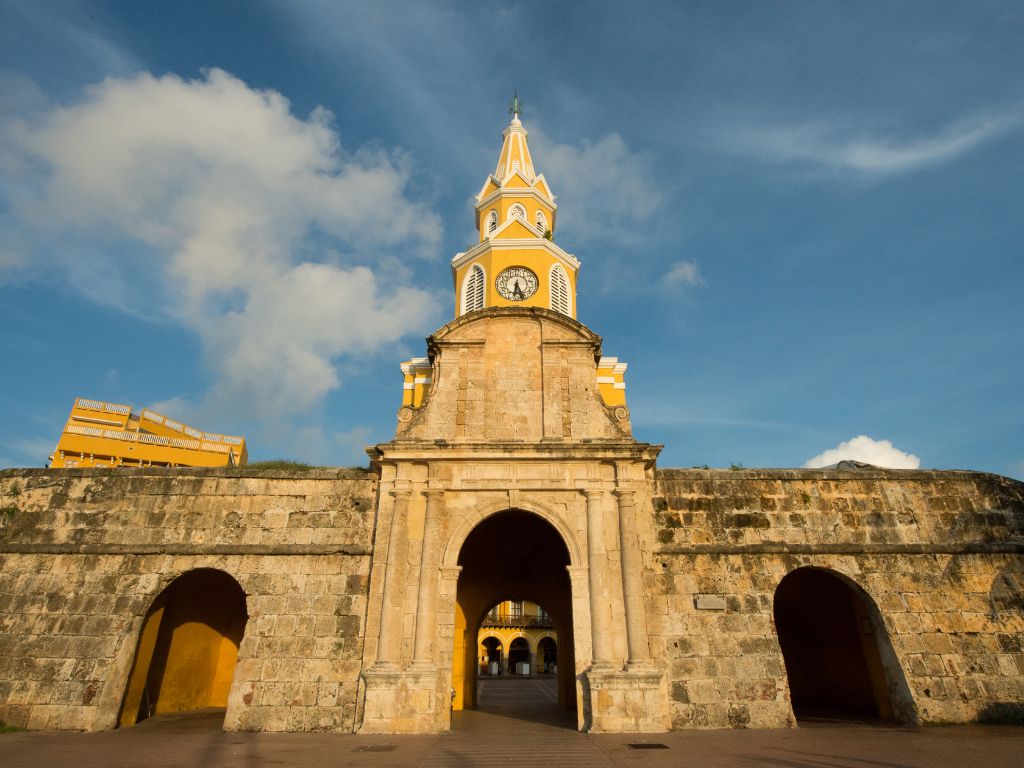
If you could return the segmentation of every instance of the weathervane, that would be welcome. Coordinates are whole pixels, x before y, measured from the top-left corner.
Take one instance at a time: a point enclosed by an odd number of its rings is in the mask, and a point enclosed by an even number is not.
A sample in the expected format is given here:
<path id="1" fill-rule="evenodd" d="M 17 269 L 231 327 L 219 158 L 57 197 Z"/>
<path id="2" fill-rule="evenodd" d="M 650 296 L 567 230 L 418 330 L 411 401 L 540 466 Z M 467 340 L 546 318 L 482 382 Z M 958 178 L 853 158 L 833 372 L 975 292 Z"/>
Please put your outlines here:
<path id="1" fill-rule="evenodd" d="M 509 112 L 515 119 L 522 112 L 523 102 L 518 97 L 517 90 L 514 90 L 514 96 L 509 108 Z"/>

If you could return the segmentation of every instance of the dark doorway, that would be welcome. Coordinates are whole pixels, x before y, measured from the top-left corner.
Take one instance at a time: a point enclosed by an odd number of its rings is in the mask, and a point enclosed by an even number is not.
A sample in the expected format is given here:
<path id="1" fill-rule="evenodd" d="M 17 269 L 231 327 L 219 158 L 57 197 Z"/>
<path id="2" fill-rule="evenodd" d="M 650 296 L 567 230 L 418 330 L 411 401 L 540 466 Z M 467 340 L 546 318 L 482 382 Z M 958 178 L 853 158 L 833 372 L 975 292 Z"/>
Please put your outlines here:
<path id="1" fill-rule="evenodd" d="M 494 514 L 480 523 L 467 537 L 461 548 L 458 563 L 461 567 L 456 598 L 456 624 L 452 684 L 455 691 L 453 710 L 488 708 L 488 702 L 509 702 L 504 715 L 576 726 L 576 696 L 575 663 L 573 656 L 572 601 L 568 574 L 569 556 L 565 543 L 555 528 L 539 516 L 518 509 Z M 494 605 L 507 601 L 529 601 L 542 606 L 559 639 L 557 646 L 557 678 L 540 684 L 529 676 L 504 675 L 505 682 L 479 674 L 482 670 L 478 633 L 487 613 Z M 529 644 L 524 639 L 519 644 L 511 641 L 506 652 L 509 671 L 516 672 L 515 663 L 532 662 Z M 478 678 L 489 687 L 479 702 Z M 507 683 L 523 683 L 515 689 L 508 689 Z"/>
<path id="2" fill-rule="evenodd" d="M 878 632 L 883 632 L 880 621 L 876 621 L 877 610 L 862 590 L 833 572 L 815 568 L 800 568 L 786 575 L 775 592 L 774 619 L 789 681 L 793 711 L 798 720 L 818 719 L 893 720 L 894 712 L 880 652 Z"/>
<path id="3" fill-rule="evenodd" d="M 525 638 L 516 638 L 510 643 L 509 650 L 509 668 L 510 674 L 524 674 L 528 675 L 530 673 L 531 659 L 529 644 Z"/>
<path id="4" fill-rule="evenodd" d="M 186 573 L 174 580 L 154 601 L 144 620 L 119 719 L 119 726 L 131 725 L 157 714 L 226 707 L 240 644 L 248 618 L 244 592 L 235 580 L 224 572 L 212 569 L 198 569 Z"/>
<path id="5" fill-rule="evenodd" d="M 537 654 L 541 667 L 541 671 L 546 674 L 552 674 L 557 672 L 557 643 L 552 637 L 544 637 L 538 642 Z"/>
<path id="6" fill-rule="evenodd" d="M 493 676 L 501 674 L 502 670 L 502 643 L 498 638 L 492 637 L 487 637 L 482 643 L 485 649 L 485 653 L 482 659 L 482 667 L 479 673 Z"/>

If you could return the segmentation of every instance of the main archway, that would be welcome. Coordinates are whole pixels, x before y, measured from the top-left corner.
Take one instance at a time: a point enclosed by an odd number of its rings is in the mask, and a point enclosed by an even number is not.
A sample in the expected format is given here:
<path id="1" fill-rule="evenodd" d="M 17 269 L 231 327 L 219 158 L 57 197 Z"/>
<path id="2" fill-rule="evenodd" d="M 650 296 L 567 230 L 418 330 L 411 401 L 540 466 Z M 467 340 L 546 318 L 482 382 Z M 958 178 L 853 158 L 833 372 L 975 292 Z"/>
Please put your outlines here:
<path id="1" fill-rule="evenodd" d="M 793 711 L 798 721 L 815 718 L 840 719 L 910 719 L 900 693 L 901 671 L 884 662 L 883 656 L 891 655 L 888 638 L 875 605 L 863 590 L 837 573 L 815 567 L 802 567 L 783 577 L 775 593 L 774 618 L 788 677 Z"/>
<path id="2" fill-rule="evenodd" d="M 119 726 L 127 726 L 157 714 L 197 709 L 226 707 L 240 644 L 248 618 L 244 591 L 232 577 L 219 570 L 205 568 L 190 571 L 178 577 L 155 599 L 144 620 L 119 719 Z"/>
<path id="3" fill-rule="evenodd" d="M 520 510 L 508 510 L 486 517 L 466 537 L 459 552 L 458 563 L 461 567 L 457 590 L 452 676 L 453 710 L 477 709 L 477 678 L 480 666 L 478 654 L 478 632 L 487 612 L 501 601 L 528 601 L 542 606 L 549 616 L 558 638 L 557 651 L 557 692 L 558 708 L 551 713 L 553 718 L 564 717 L 565 710 L 576 710 L 575 661 L 573 655 L 572 598 L 567 568 L 570 564 L 569 550 L 559 532 L 540 516 Z"/>

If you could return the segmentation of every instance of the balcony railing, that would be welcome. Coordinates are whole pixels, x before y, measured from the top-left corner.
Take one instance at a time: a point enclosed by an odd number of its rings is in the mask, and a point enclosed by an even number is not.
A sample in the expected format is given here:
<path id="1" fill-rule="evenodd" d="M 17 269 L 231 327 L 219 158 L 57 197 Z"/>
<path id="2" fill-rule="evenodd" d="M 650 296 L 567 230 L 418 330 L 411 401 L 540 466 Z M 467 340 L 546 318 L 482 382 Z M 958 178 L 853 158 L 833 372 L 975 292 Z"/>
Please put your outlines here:
<path id="1" fill-rule="evenodd" d="M 493 615 L 489 614 L 484 617 L 481 628 L 525 627 L 554 628 L 553 622 L 549 616 L 525 615 L 513 616 L 515 615 Z"/>

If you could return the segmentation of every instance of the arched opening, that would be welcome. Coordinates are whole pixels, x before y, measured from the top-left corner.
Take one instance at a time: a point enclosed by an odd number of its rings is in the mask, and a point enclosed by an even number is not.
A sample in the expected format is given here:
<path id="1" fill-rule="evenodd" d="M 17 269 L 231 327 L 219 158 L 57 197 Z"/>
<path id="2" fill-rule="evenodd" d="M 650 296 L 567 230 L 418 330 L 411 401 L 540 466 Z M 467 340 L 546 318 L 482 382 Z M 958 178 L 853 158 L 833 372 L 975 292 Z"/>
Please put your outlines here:
<path id="1" fill-rule="evenodd" d="M 557 673 L 557 642 L 551 637 L 543 637 L 539 642 L 537 648 L 537 671 L 542 674 L 553 674 Z"/>
<path id="2" fill-rule="evenodd" d="M 207 708 L 226 708 L 240 645 L 248 618 L 244 592 L 234 579 L 222 571 L 204 568 L 190 571 L 178 577 L 155 599 L 144 620 L 119 719 L 119 726 L 128 726 L 157 714 Z"/>
<path id="3" fill-rule="evenodd" d="M 503 673 L 503 645 L 497 637 L 488 637 L 483 640 L 481 644 L 484 650 L 481 657 L 481 665 L 480 674 L 495 676 Z"/>
<path id="4" fill-rule="evenodd" d="M 792 571 L 780 583 L 775 593 L 774 619 L 788 677 L 793 711 L 798 721 L 817 718 L 861 720 L 865 719 L 900 720 L 912 719 L 902 701 L 901 689 L 906 687 L 876 607 L 864 591 L 840 575 L 823 569 L 805 567 Z"/>
<path id="5" fill-rule="evenodd" d="M 462 297 L 462 314 L 484 308 L 484 295 L 485 275 L 481 265 L 474 264 L 464 279 Z"/>
<path id="6" fill-rule="evenodd" d="M 551 309 L 568 316 L 572 316 L 571 307 L 571 294 L 567 275 L 563 267 L 559 264 L 554 264 L 550 271 L 550 301 Z"/>
<path id="7" fill-rule="evenodd" d="M 510 674 L 519 675 L 529 675 L 531 670 L 531 653 L 529 643 L 524 637 L 520 637 L 513 640 L 509 647 L 509 662 Z"/>
<path id="8" fill-rule="evenodd" d="M 461 569 L 457 590 L 452 686 L 455 693 L 453 710 L 483 709 L 518 717 L 575 725 L 576 719 L 566 714 L 576 710 L 575 660 L 573 656 L 572 597 L 567 567 L 570 563 L 567 546 L 555 528 L 536 514 L 513 509 L 487 517 L 468 534 L 457 557 Z M 532 674 L 538 663 L 529 641 L 523 636 L 509 638 L 495 670 L 491 649 L 498 650 L 496 637 L 493 644 L 479 634 L 489 615 L 494 622 L 501 606 L 511 614 L 520 610 L 519 622 L 544 622 L 543 629 L 558 638 L 551 669 L 557 676 L 538 681 Z M 503 696 L 488 696 L 486 686 L 499 686 Z M 517 680 L 523 684 L 509 688 Z M 500 672 L 501 681 L 492 672 Z"/>

